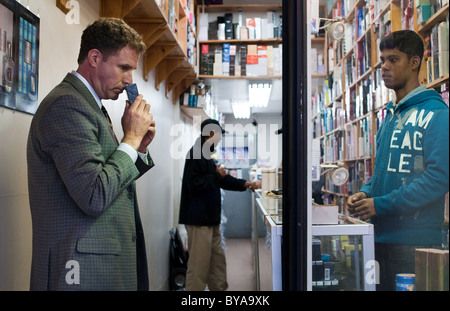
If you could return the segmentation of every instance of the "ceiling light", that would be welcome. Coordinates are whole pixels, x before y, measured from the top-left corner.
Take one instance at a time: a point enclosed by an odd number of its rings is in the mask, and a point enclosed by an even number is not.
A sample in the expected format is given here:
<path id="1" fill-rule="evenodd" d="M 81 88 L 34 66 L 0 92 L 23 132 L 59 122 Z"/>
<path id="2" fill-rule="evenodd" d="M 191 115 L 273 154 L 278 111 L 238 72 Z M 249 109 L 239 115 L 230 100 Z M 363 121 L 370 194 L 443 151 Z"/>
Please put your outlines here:
<path id="1" fill-rule="evenodd" d="M 232 105 L 232 108 L 235 119 L 249 119 L 250 117 L 250 106 L 249 102 L 245 101 L 233 101 L 231 105 Z"/>
<path id="2" fill-rule="evenodd" d="M 272 84 L 268 83 L 250 83 L 249 86 L 249 99 L 250 107 L 267 107 L 271 93 L 272 88 Z"/>

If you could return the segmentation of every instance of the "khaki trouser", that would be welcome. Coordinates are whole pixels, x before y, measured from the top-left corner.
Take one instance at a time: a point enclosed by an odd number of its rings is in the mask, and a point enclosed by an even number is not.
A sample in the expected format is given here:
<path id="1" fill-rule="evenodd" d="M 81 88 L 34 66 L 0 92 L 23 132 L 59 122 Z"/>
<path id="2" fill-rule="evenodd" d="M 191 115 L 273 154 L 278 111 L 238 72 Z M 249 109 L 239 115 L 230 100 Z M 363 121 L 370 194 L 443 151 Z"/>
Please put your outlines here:
<path id="1" fill-rule="evenodd" d="M 188 246 L 189 258 L 187 266 L 186 281 L 186 291 L 204 291 L 207 284 L 210 291 L 223 291 L 228 288 L 226 266 L 225 254 L 222 246 L 220 230 L 220 226 L 197 226 L 185 225 L 188 236 Z"/>

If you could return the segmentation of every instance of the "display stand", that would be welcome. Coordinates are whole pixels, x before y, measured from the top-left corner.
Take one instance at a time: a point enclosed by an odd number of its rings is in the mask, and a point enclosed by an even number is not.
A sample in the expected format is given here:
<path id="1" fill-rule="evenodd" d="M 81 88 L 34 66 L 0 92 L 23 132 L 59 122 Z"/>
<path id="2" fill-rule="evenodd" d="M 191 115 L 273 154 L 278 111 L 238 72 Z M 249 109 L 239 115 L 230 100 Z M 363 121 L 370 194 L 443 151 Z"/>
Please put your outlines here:
<path id="1" fill-rule="evenodd" d="M 261 190 L 256 190 L 253 195 L 253 231 L 252 240 L 254 248 L 255 260 L 256 290 L 271 290 L 275 291 L 282 290 L 282 275 L 281 256 L 282 234 L 282 197 L 268 197 L 263 194 Z M 346 236 L 352 236 L 356 244 L 360 246 L 361 251 L 352 256 L 352 266 L 355 267 L 354 272 L 354 283 L 351 288 L 357 290 L 374 291 L 376 284 L 376 275 L 377 275 L 374 252 L 374 230 L 373 225 L 354 219 L 346 218 L 340 220 L 340 223 L 335 225 L 312 225 L 312 236 L 316 239 L 322 239 L 323 237 Z M 339 288 L 334 285 L 339 284 L 339 280 L 326 281 L 320 280 L 313 282 L 312 286 L 313 290 L 332 290 Z M 266 230 L 266 236 L 261 236 L 258 232 L 258 221 L 262 221 Z"/>

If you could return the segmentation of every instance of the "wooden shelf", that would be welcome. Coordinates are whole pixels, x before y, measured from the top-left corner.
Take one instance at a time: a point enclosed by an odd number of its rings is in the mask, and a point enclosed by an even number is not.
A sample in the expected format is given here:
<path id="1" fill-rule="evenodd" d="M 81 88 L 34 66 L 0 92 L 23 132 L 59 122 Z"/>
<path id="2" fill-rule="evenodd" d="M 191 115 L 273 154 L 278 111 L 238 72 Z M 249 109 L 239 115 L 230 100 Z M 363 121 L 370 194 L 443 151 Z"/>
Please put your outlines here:
<path id="1" fill-rule="evenodd" d="M 217 14 L 233 13 L 234 15 L 241 11 L 244 14 L 252 14 L 261 15 L 275 10 L 277 13 L 281 13 L 282 5 L 277 4 L 273 5 L 249 4 L 247 5 L 234 4 L 230 5 L 201 5 L 197 6 L 197 22 L 199 22 L 199 17 L 203 12 Z M 277 45 L 282 44 L 282 38 L 273 38 L 269 39 L 237 39 L 215 40 L 208 40 L 198 41 L 197 51 L 201 51 L 201 45 L 222 45 L 226 43 L 233 45 Z M 249 80 L 260 80 L 281 79 L 281 76 L 229 76 L 207 75 L 200 75 L 197 77 L 205 79 L 226 79 Z M 200 52 L 197 55 L 197 62 L 200 67 Z M 245 17 L 244 19 L 244 25 L 245 23 Z"/>
<path id="2" fill-rule="evenodd" d="M 443 21 L 445 21 L 449 13 L 449 3 L 448 3 L 430 17 L 423 25 L 417 25 L 416 29 L 422 38 L 426 38 L 430 33 L 433 27 Z M 426 84 L 428 88 L 436 88 L 445 83 L 449 82 L 449 75 L 444 76 L 434 80 L 428 83 L 428 77 L 427 60 L 424 56 L 422 63 L 419 76 L 419 80 L 421 84 Z"/>
<path id="3" fill-rule="evenodd" d="M 240 43 L 247 44 L 281 44 L 283 39 L 279 38 L 275 38 L 273 39 L 254 39 L 240 40 L 236 39 L 222 40 L 217 40 L 199 41 L 199 45 L 206 44 L 221 44 L 225 43 L 236 44 L 242 44 Z"/>
<path id="4" fill-rule="evenodd" d="M 447 16 L 449 13 L 449 3 L 448 3 L 443 7 L 430 18 L 428 19 L 424 25 L 420 26 L 419 25 L 419 30 L 418 30 L 421 35 L 423 35 L 428 32 L 431 31 L 432 27 L 440 22 L 445 21 Z"/>
<path id="5" fill-rule="evenodd" d="M 197 77 L 207 79 L 227 79 L 254 80 L 267 80 L 278 79 L 282 79 L 282 76 L 224 76 L 204 75 L 200 75 Z"/>
<path id="6" fill-rule="evenodd" d="M 383 7 L 380 10 L 372 21 L 362 33 L 359 37 L 355 36 L 351 46 L 347 47 L 346 51 L 343 50 L 342 44 L 337 44 L 333 48 L 340 48 L 341 53 L 334 53 L 341 56 L 335 60 L 333 74 L 337 73 L 336 68 L 341 67 L 340 75 L 333 78 L 342 81 L 341 86 L 336 85 L 341 93 L 338 97 L 333 99 L 330 104 L 323 108 L 331 109 L 333 118 L 339 118 L 336 123 L 332 122 L 336 128 L 315 138 L 319 140 L 324 140 L 324 146 L 328 148 L 328 139 L 332 138 L 336 140 L 340 140 L 343 150 L 336 154 L 327 150 L 324 155 L 326 162 L 333 161 L 339 161 L 344 162 L 346 166 L 352 166 L 359 162 L 364 162 L 364 170 L 366 165 L 371 165 L 372 172 L 373 170 L 375 155 L 373 141 L 366 147 L 360 150 L 360 129 L 363 123 L 367 120 L 367 124 L 372 127 L 363 135 L 366 140 L 366 135 L 370 135 L 375 132 L 376 121 L 374 122 L 378 111 L 383 108 L 377 108 L 373 107 L 366 113 L 350 120 L 350 116 L 344 117 L 336 114 L 343 110 L 349 115 L 354 109 L 362 109 L 361 107 L 357 108 L 347 105 L 355 105 L 355 99 L 347 98 L 346 93 L 351 92 L 359 93 L 358 86 L 368 79 L 372 79 L 372 75 L 382 63 L 377 59 L 378 55 L 377 51 L 376 30 L 375 26 L 389 11 L 391 14 L 391 28 L 393 31 L 401 29 L 401 11 L 400 0 L 391 0 Z M 371 58 L 367 62 L 371 65 L 364 73 L 359 74 L 357 68 L 351 83 L 346 83 L 347 76 L 346 73 L 346 62 L 357 53 L 359 43 L 360 45 L 363 39 L 370 50 Z M 351 23 L 355 27 L 356 23 L 355 21 L 358 9 L 365 5 L 365 1 L 360 0 L 356 0 L 354 5 L 344 18 L 347 23 Z M 338 193 L 329 189 L 324 189 L 323 193 L 346 197 L 347 186 L 342 186 L 342 192 Z M 350 141 L 347 141 L 349 132 L 351 134 L 353 143 L 351 153 L 349 147 Z M 319 119 L 319 115 L 314 115 L 315 127 Z M 316 132 L 321 134 L 324 130 L 323 126 Z M 356 69 L 360 64 L 357 58 Z M 340 102 L 339 106 L 335 106 L 336 101 Z M 361 105 L 363 101 L 359 101 L 356 105 Z M 335 2 L 333 7 L 336 7 L 338 1 Z M 344 201 L 343 206 L 345 210 L 345 202 Z M 338 132 L 342 133 L 341 137 Z"/>
<path id="7" fill-rule="evenodd" d="M 438 87 L 443 84 L 449 82 L 449 74 L 447 74 L 447 75 L 434 80 L 431 82 L 427 84 L 427 88 L 434 88 Z"/>
<path id="8" fill-rule="evenodd" d="M 281 11 L 283 5 L 268 5 L 252 4 L 244 5 L 236 4 L 231 5 L 199 5 L 199 12 L 201 13 L 203 9 L 209 13 L 222 13 L 229 12 L 233 13 L 238 12 L 239 9 L 242 9 L 242 11 L 253 12 L 264 12 L 276 9 Z"/>
<path id="9" fill-rule="evenodd" d="M 143 56 L 143 79 L 148 82 L 148 74 L 155 69 L 155 88 L 159 91 L 160 84 L 165 81 L 165 95 L 168 99 L 170 92 L 174 92 L 173 98 L 177 98 L 192 82 L 196 80 L 197 75 L 195 67 L 189 61 L 187 54 L 187 26 L 189 22 L 186 10 L 181 4 L 180 0 L 175 0 L 175 8 L 176 16 L 173 23 L 166 18 L 167 13 L 159 7 L 155 0 L 100 0 L 100 16 L 122 18 L 142 36 L 147 48 L 147 50 Z"/>
<path id="10" fill-rule="evenodd" d="M 345 110 L 351 111 L 347 105 L 355 103 L 355 98 L 347 97 L 344 95 L 351 90 L 357 94 L 359 93 L 357 86 L 367 79 L 378 69 L 383 65 L 379 59 L 376 32 L 380 30 L 374 26 L 380 22 L 384 16 L 390 12 L 391 16 L 391 31 L 396 31 L 402 29 L 402 21 L 401 0 L 391 0 L 383 7 L 380 10 L 372 21 L 370 26 L 359 38 L 355 38 L 353 45 L 350 50 L 335 61 L 335 67 L 341 66 L 342 71 L 336 79 L 340 79 L 342 83 L 339 90 L 343 93 L 337 98 L 342 100 L 342 106 L 337 107 L 333 107 L 334 101 L 330 104 L 323 103 L 320 107 L 322 110 L 326 108 L 337 109 L 331 112 L 334 118 L 338 107 Z M 351 120 L 345 119 L 345 124 L 337 123 L 338 127 L 313 139 L 324 140 L 333 137 L 343 145 L 338 153 L 336 150 L 328 151 L 324 153 L 325 162 L 336 161 L 337 157 L 348 166 L 355 166 L 359 163 L 364 162 L 364 170 L 369 169 L 373 172 L 375 161 L 375 142 L 373 138 L 377 131 L 376 123 L 378 115 L 381 110 L 386 109 L 386 103 L 376 108 L 376 103 L 374 102 L 372 107 L 367 108 L 369 111 L 365 114 Z M 369 70 L 359 76 L 355 76 L 351 84 L 346 87 L 345 80 L 348 77 L 344 74 L 346 69 L 344 60 L 351 56 L 355 53 L 358 42 L 369 34 L 371 35 L 371 40 L 365 43 L 370 44 L 371 52 L 371 59 L 365 59 L 371 63 L 371 70 Z M 424 38 L 430 33 L 433 27 L 443 21 L 448 17 L 449 9 L 449 4 L 447 3 L 422 25 L 417 25 L 417 12 L 415 12 L 414 29 Z M 364 1 L 356 0 L 354 6 L 347 17 L 345 17 L 346 21 L 355 25 L 355 16 L 356 8 L 360 7 Z M 449 82 L 449 74 L 425 85 L 429 88 L 438 88 L 443 84 Z M 320 112 L 312 117 L 317 135 L 325 132 L 325 127 L 319 123 L 321 117 Z M 343 192 L 339 193 L 324 188 L 323 193 L 338 196 L 343 196 L 349 190 L 346 185 L 339 189 Z M 372 135 L 372 141 L 369 140 L 369 144 L 367 149 L 363 148 L 360 153 L 360 137 L 365 139 Z M 366 120 L 369 127 L 369 132 L 365 132 L 364 136 L 360 136 L 360 130 Z M 343 131 L 347 134 L 351 134 L 353 140 L 348 142 L 348 136 L 342 136 L 332 137 L 339 131 Z M 333 8 L 337 7 L 338 1 L 334 0 Z M 426 72 L 426 65 L 422 64 L 422 70 Z M 352 149 L 348 148 L 353 141 Z M 337 48 L 342 48 L 339 44 Z M 327 16 L 331 17 L 331 13 Z"/>
<path id="11" fill-rule="evenodd" d="M 194 107 L 182 105 L 183 106 L 180 106 L 182 111 L 187 115 L 193 119 L 193 118 L 197 116 L 201 117 L 201 121 L 204 121 L 205 119 L 209 119 L 210 117 L 206 112 L 203 107 Z"/>

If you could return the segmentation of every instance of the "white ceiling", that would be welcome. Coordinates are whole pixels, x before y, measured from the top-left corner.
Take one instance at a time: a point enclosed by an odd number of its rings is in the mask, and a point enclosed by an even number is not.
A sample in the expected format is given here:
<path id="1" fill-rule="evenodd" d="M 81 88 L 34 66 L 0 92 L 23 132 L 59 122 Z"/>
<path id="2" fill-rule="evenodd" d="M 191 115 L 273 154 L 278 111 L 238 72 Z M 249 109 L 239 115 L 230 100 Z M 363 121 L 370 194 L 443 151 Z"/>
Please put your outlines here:
<path id="1" fill-rule="evenodd" d="M 212 95 L 214 103 L 218 105 L 218 111 L 227 114 L 232 114 L 231 102 L 234 100 L 248 100 L 248 84 L 253 80 L 237 79 L 215 79 L 206 81 L 207 84 L 211 85 L 212 89 Z M 282 79 L 272 79 L 272 90 L 268 107 L 264 108 L 251 108 L 251 114 L 281 114 L 282 110 Z"/>

